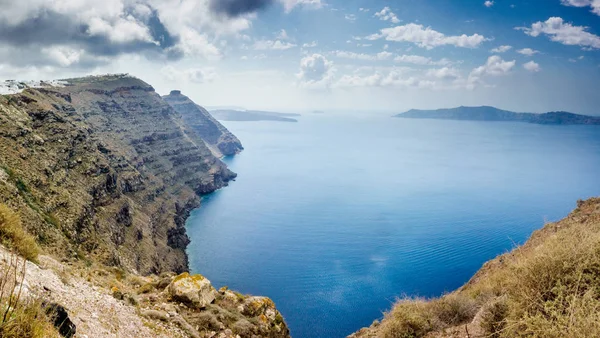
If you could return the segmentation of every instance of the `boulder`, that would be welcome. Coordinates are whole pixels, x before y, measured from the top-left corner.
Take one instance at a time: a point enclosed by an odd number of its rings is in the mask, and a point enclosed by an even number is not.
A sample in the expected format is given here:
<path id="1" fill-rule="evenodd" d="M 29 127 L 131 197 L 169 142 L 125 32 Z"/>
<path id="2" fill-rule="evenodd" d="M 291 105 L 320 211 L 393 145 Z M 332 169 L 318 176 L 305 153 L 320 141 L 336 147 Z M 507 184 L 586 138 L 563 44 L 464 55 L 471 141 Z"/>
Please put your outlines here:
<path id="1" fill-rule="evenodd" d="M 175 277 L 166 289 L 169 295 L 173 300 L 182 302 L 197 308 L 204 308 L 215 300 L 217 292 L 208 279 L 201 275 L 191 275 L 186 272 Z"/>

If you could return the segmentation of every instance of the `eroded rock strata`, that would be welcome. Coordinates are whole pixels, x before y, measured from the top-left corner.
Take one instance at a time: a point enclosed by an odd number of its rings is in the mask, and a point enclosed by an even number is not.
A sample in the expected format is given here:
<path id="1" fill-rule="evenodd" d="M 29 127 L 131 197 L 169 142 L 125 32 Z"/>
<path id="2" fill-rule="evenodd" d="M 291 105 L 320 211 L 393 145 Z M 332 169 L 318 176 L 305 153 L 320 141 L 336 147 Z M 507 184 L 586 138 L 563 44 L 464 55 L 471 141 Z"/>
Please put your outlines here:
<path id="1" fill-rule="evenodd" d="M 168 95 L 162 97 L 176 111 L 181 114 L 183 121 L 201 137 L 205 141 L 207 145 L 217 157 L 234 155 L 243 150 L 241 142 L 209 113 L 206 109 L 198 105 L 178 90 L 174 90 Z"/>
<path id="2" fill-rule="evenodd" d="M 48 250 L 67 259 L 87 257 L 144 274 L 168 271 L 182 272 L 187 270 L 186 246 L 189 242 L 184 227 L 185 220 L 191 209 L 199 206 L 200 196 L 225 186 L 235 176 L 209 149 L 199 135 L 186 125 L 179 115 L 149 85 L 138 79 L 122 75 L 65 80 L 68 84 L 64 87 L 30 89 L 18 94 L 0 97 L 0 178 L 7 184 L 0 184 L 0 201 L 20 211 L 28 228 Z"/>

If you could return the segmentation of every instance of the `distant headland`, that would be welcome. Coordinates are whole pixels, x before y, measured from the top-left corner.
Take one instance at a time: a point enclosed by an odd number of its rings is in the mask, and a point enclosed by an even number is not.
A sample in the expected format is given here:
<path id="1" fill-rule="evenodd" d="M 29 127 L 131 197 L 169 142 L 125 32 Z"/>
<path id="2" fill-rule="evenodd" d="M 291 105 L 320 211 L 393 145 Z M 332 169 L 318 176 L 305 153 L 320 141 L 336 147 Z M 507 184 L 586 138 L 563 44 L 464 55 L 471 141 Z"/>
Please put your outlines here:
<path id="1" fill-rule="evenodd" d="M 460 106 L 462 107 L 444 109 L 430 110 L 421 110 L 413 109 L 395 116 L 393 117 L 408 118 L 435 119 L 460 120 L 481 121 L 508 121 L 523 122 L 539 124 L 564 125 L 600 125 L 600 116 L 594 116 L 582 115 L 561 111 L 542 113 L 544 114 L 512 112 L 489 106 L 471 107 Z"/>

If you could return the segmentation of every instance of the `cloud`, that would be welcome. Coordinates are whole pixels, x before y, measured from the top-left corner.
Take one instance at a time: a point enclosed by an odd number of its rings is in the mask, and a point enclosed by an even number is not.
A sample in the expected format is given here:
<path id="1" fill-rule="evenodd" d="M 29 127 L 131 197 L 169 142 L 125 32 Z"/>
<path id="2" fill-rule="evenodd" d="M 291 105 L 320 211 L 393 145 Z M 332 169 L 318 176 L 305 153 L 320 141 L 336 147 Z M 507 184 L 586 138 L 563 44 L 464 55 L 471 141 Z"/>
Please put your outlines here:
<path id="1" fill-rule="evenodd" d="M 327 88 L 331 83 L 335 70 L 333 62 L 329 61 L 322 54 L 312 54 L 301 59 L 300 64 L 300 72 L 296 75 L 302 87 L 313 88 Z"/>
<path id="2" fill-rule="evenodd" d="M 394 58 L 394 62 L 404 63 L 408 63 L 418 65 L 438 65 L 442 66 L 450 64 L 450 60 L 446 59 L 445 58 L 434 62 L 431 58 L 415 55 L 399 55 Z"/>
<path id="3" fill-rule="evenodd" d="M 312 48 L 317 46 L 318 45 L 317 41 L 313 41 L 309 43 L 305 43 L 301 46 L 304 48 Z"/>
<path id="4" fill-rule="evenodd" d="M 167 80 L 174 82 L 188 82 L 201 84 L 204 83 L 208 83 L 212 82 L 218 78 L 216 71 L 212 68 L 193 68 L 181 70 L 169 65 L 162 68 L 160 72 Z"/>
<path id="5" fill-rule="evenodd" d="M 390 28 L 381 29 L 379 33 L 368 36 L 366 39 L 371 40 L 375 40 L 383 38 L 388 41 L 403 42 L 411 42 L 422 48 L 430 49 L 445 45 L 453 45 L 457 47 L 472 48 L 476 48 L 482 43 L 487 40 L 483 35 L 475 34 L 468 36 L 464 34 L 459 36 L 447 36 L 439 32 L 434 30 L 430 27 L 425 27 L 422 25 L 411 23 L 410 24 L 398 26 Z"/>
<path id="6" fill-rule="evenodd" d="M 600 15 L 600 0 L 561 0 L 561 3 L 566 6 L 581 7 L 590 7 L 592 8 L 592 12 L 598 15 Z"/>
<path id="7" fill-rule="evenodd" d="M 402 22 L 397 17 L 395 13 L 393 13 L 389 7 L 385 7 L 380 11 L 375 13 L 374 16 L 379 18 L 380 20 L 385 21 L 389 21 L 395 24 Z"/>
<path id="8" fill-rule="evenodd" d="M 493 55 L 488 58 L 485 64 L 476 68 L 472 70 L 468 77 L 467 82 L 467 88 L 473 89 L 475 85 L 483 83 L 482 79 L 486 76 L 500 76 L 508 74 L 512 70 L 516 64 L 516 60 L 508 61 L 504 61 L 501 57 L 497 55 Z"/>
<path id="9" fill-rule="evenodd" d="M 242 36 L 241 32 L 249 29 L 256 16 L 251 14 L 275 3 L 281 4 L 287 12 L 299 6 L 321 7 L 321 0 L 103 0 L 52 0 L 0 0 L 0 46 L 5 50 L 21 50 L 30 53 L 25 59 L 33 66 L 78 67 L 94 68 L 126 54 L 140 55 L 152 60 L 157 59 L 167 61 L 180 59 L 187 56 L 209 59 L 218 59 L 222 57 L 223 42 L 227 36 Z M 12 56 L 0 59 L 2 63 L 15 66 L 24 64 L 23 59 Z M 282 43 L 274 43 L 273 47 L 283 49 L 290 46 Z"/>
<path id="10" fill-rule="evenodd" d="M 398 87 L 417 87 L 430 85 L 428 82 L 423 82 L 421 85 L 421 81 L 412 76 L 408 76 L 403 69 L 392 69 L 386 72 L 376 71 L 375 73 L 362 75 L 360 74 L 344 75 L 335 83 L 335 87 L 341 88 L 360 87 L 389 87 L 393 86 Z"/>
<path id="11" fill-rule="evenodd" d="M 339 51 L 333 51 L 332 54 L 337 57 L 342 58 L 352 59 L 359 60 L 368 60 L 373 61 L 380 60 L 386 60 L 390 59 L 393 55 L 392 53 L 385 51 L 375 54 L 368 54 L 343 51 L 337 50 Z"/>
<path id="12" fill-rule="evenodd" d="M 532 48 L 525 48 L 518 50 L 517 53 L 528 56 L 533 56 L 535 54 L 539 53 L 539 51 L 531 49 Z"/>
<path id="13" fill-rule="evenodd" d="M 444 68 L 434 69 L 429 69 L 426 74 L 427 76 L 436 78 L 441 79 L 455 79 L 460 77 L 460 72 L 456 69 L 455 68 L 443 67 Z"/>
<path id="14" fill-rule="evenodd" d="M 537 63 L 533 61 L 530 61 L 524 64 L 523 63 L 523 68 L 530 72 L 538 72 L 542 69 L 541 68 L 538 63 Z"/>
<path id="15" fill-rule="evenodd" d="M 357 17 L 355 14 L 345 14 L 345 19 L 352 22 L 356 21 Z"/>
<path id="16" fill-rule="evenodd" d="M 492 49 L 490 52 L 495 53 L 503 53 L 508 51 L 512 49 L 512 46 L 508 45 L 503 45 Z"/>
<path id="17" fill-rule="evenodd" d="M 484 2 L 484 6 L 488 7 L 488 8 L 493 6 L 494 5 L 494 1 L 492 1 L 488 0 Z"/>
<path id="18" fill-rule="evenodd" d="M 281 29 L 279 33 L 278 33 L 276 38 L 280 40 L 288 40 L 289 38 L 289 37 L 286 30 L 285 29 Z"/>
<path id="19" fill-rule="evenodd" d="M 286 12 L 288 13 L 292 11 L 295 7 L 300 6 L 304 6 L 308 8 L 311 8 L 316 9 L 320 8 L 324 5 L 323 4 L 321 0 L 279 0 L 283 5 Z"/>
<path id="20" fill-rule="evenodd" d="M 215 12 L 224 14 L 231 17 L 236 17 L 241 15 L 258 11 L 263 9 L 273 4 L 274 0 L 210 0 L 210 8 Z"/>
<path id="21" fill-rule="evenodd" d="M 298 45 L 288 42 L 283 42 L 280 40 L 259 40 L 254 43 L 253 49 L 258 50 L 285 50 L 293 48 L 297 46 Z"/>
<path id="22" fill-rule="evenodd" d="M 66 67 L 86 67 L 91 68 L 123 54 L 133 54 L 142 55 L 150 59 L 159 58 L 169 60 L 177 59 L 190 54 L 207 58 L 219 58 L 221 54 L 218 47 L 213 44 L 215 37 L 237 33 L 250 27 L 249 18 L 231 18 L 213 13 L 209 0 L 106 0 L 101 2 L 93 0 L 70 0 L 52 1 L 38 0 L 18 1 L 0 0 L 0 45 L 28 51 L 31 55 L 27 58 L 31 65 Z M 66 56 L 66 50 L 77 51 L 79 59 L 72 52 L 68 58 L 56 63 L 51 61 L 60 59 L 58 52 Z M 4 61 L 13 65 L 23 62 L 12 56 Z M 54 55 L 49 59 L 46 54 Z"/>
<path id="23" fill-rule="evenodd" d="M 563 19 L 559 17 L 552 17 L 544 22 L 537 22 L 531 25 L 531 27 L 517 27 L 516 30 L 522 30 L 527 34 L 533 37 L 537 37 L 542 34 L 546 35 L 553 41 L 561 43 L 565 45 L 574 45 L 592 49 L 600 49 L 600 36 L 598 36 L 588 32 L 588 27 L 582 26 L 574 26 L 569 23 L 565 23 Z"/>

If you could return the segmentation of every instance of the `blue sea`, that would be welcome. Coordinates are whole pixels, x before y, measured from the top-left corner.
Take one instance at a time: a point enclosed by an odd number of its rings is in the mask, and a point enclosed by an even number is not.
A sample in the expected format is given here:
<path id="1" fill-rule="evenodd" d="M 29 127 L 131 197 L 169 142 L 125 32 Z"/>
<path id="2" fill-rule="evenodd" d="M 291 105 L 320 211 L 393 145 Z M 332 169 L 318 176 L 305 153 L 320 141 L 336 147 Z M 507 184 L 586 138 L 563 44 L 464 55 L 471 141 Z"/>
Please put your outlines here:
<path id="1" fill-rule="evenodd" d="M 410 296 L 434 297 L 460 287 L 487 261 L 523 242 L 546 222 L 560 220 L 576 207 L 576 200 L 600 195 L 600 126 L 552 126 L 505 122 L 481 122 L 403 119 L 380 116 L 308 115 L 300 117 L 298 123 L 264 122 L 223 122 L 243 143 L 245 151 L 224 161 L 240 176 L 230 186 L 204 198 L 201 207 L 193 212 L 187 223 L 191 269 L 206 276 L 217 287 L 226 285 L 243 293 L 268 296 L 274 300 L 296 338 L 343 337 L 371 323 L 389 309 L 397 297 Z"/>

